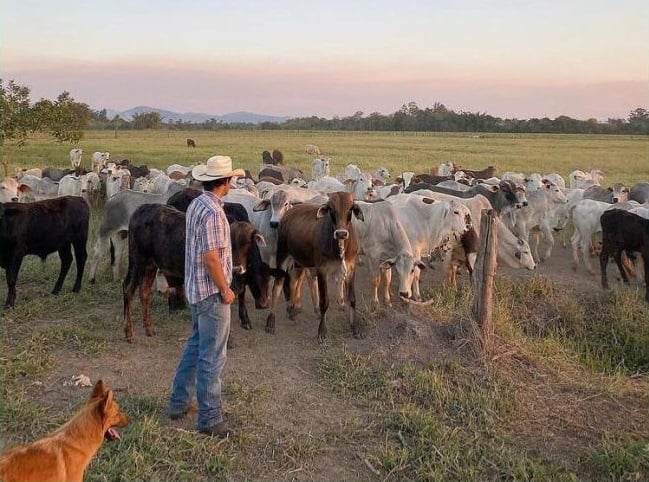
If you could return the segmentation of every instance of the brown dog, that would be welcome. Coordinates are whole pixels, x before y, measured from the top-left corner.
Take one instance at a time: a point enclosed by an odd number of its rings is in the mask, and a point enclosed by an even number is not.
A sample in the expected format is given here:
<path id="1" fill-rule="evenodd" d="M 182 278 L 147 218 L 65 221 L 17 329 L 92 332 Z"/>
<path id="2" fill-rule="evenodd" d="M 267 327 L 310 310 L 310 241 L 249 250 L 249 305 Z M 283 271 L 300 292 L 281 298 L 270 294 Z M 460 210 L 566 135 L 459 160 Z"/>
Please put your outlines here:
<path id="1" fill-rule="evenodd" d="M 102 379 L 96 383 L 89 401 L 77 412 L 73 418 L 55 432 L 29 445 L 11 448 L 0 455 L 0 479 L 5 482 L 20 481 L 60 482 L 67 481 L 82 481 L 86 468 L 101 445 L 104 439 L 113 440 L 120 437 L 112 427 L 121 427 L 127 425 L 128 417 L 120 409 L 111 390 L 106 391 Z"/>

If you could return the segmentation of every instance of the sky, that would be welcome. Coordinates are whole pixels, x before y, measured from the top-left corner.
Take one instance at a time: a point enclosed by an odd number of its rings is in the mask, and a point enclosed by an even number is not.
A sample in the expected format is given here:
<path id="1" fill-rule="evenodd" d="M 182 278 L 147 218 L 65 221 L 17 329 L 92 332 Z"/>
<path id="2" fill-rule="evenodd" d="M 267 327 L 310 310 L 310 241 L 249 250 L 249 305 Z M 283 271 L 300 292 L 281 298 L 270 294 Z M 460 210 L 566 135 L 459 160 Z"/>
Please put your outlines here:
<path id="1" fill-rule="evenodd" d="M 390 114 L 412 100 L 422 109 L 439 102 L 456 111 L 484 112 L 498 117 L 526 119 L 566 115 L 580 119 L 626 118 L 635 107 L 649 108 L 649 1 L 629 0 L 482 0 L 326 0 L 221 0 L 145 1 L 3 0 L 0 6 L 0 77 L 30 87 L 32 100 L 56 98 L 63 90 L 97 110 L 104 108 L 120 111 L 143 105 L 179 112 L 199 112 L 218 115 L 239 111 L 286 116 L 346 117 L 358 112 Z"/>

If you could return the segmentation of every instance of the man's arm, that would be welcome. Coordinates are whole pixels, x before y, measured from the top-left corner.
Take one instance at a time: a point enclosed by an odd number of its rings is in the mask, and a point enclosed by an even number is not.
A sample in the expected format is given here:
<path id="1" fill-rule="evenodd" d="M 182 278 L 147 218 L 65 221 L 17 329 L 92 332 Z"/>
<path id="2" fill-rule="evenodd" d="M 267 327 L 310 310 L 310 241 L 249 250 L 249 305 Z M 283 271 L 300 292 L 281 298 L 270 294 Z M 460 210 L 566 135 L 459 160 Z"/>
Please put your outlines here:
<path id="1" fill-rule="evenodd" d="M 218 249 L 214 249 L 205 252 L 203 257 L 208 271 L 218 288 L 224 303 L 225 304 L 232 304 L 236 296 L 227 283 L 226 277 L 222 267 Z"/>

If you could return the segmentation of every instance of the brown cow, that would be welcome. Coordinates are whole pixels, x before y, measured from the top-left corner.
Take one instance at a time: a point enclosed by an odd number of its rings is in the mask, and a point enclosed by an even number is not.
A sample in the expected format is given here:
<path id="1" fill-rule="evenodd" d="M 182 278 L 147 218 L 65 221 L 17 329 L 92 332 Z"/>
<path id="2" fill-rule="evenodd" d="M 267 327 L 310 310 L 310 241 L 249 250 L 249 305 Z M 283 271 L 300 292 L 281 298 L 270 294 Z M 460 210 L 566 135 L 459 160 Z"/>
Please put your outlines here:
<path id="1" fill-rule="evenodd" d="M 321 344 L 327 336 L 326 313 L 329 303 L 327 291 L 327 278 L 329 274 L 342 273 L 347 297 L 350 306 L 349 317 L 353 335 L 358 338 L 364 336 L 356 317 L 354 280 L 358 245 L 357 237 L 351 222 L 352 214 L 363 221 L 363 213 L 349 192 L 336 192 L 330 194 L 326 204 L 320 205 L 300 204 L 287 211 L 280 222 L 278 230 L 277 255 L 277 267 L 283 270 L 283 274 L 276 277 L 273 288 L 271 311 L 267 318 L 266 331 L 272 334 L 275 330 L 275 314 L 278 297 L 282 290 L 284 274 L 288 274 L 290 280 L 291 300 L 289 304 L 289 312 L 293 311 L 294 295 L 297 281 L 295 276 L 286 272 L 292 261 L 299 271 L 305 268 L 312 268 L 316 273 L 318 281 L 320 321 L 318 332 L 318 340 Z"/>
<path id="2" fill-rule="evenodd" d="M 195 148 L 196 146 L 195 141 L 193 139 L 189 138 L 186 139 L 187 147 L 190 147 Z"/>

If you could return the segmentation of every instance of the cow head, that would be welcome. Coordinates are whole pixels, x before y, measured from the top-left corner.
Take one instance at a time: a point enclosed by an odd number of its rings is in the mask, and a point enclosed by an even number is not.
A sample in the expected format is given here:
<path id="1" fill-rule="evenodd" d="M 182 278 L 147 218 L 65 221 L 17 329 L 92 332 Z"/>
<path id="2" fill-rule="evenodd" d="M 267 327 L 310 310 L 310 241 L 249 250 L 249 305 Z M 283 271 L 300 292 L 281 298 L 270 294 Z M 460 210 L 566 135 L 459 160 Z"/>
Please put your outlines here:
<path id="1" fill-rule="evenodd" d="M 329 215 L 334 229 L 333 234 L 334 239 L 339 240 L 344 240 L 348 239 L 351 228 L 351 218 L 352 214 L 359 220 L 364 221 L 364 217 L 361 209 L 354 201 L 351 193 L 341 192 L 330 193 L 328 203 L 321 205 L 316 214 L 317 219 Z"/>
<path id="2" fill-rule="evenodd" d="M 502 180 L 499 184 L 500 189 L 504 195 L 507 204 L 515 207 L 518 209 L 528 205 L 528 202 L 526 196 L 526 191 L 525 187 L 517 185 L 514 182 L 506 180 Z"/>
<path id="3" fill-rule="evenodd" d="M 544 183 L 543 188 L 549 197 L 550 201 L 557 204 L 564 204 L 568 202 L 568 199 L 562 189 L 552 182 L 549 182 L 545 184 Z"/>
<path id="4" fill-rule="evenodd" d="M 412 298 L 412 286 L 416 269 L 423 270 L 427 266 L 420 260 L 415 260 L 412 252 L 404 250 L 397 254 L 397 256 L 388 259 L 382 262 L 379 266 L 380 269 L 394 269 L 397 273 L 399 277 L 399 296 L 406 298 Z"/>
<path id="5" fill-rule="evenodd" d="M 623 202 L 627 202 L 629 199 L 629 194 L 630 190 L 621 183 L 617 183 L 611 188 L 608 189 L 612 192 L 612 202 L 614 203 Z"/>
<path id="6" fill-rule="evenodd" d="M 530 247 L 527 241 L 517 238 L 517 242 L 514 256 L 520 265 L 525 268 L 529 270 L 533 270 L 536 268 L 536 264 L 533 258 Z"/>
<path id="7" fill-rule="evenodd" d="M 291 208 L 293 204 L 291 201 L 289 193 L 283 190 L 278 190 L 273 192 L 270 198 L 260 201 L 257 205 L 253 207 L 253 211 L 257 212 L 267 210 L 270 206 L 271 212 L 269 223 L 271 228 L 277 229 L 282 218 L 287 211 Z"/>
<path id="8" fill-rule="evenodd" d="M 5 202 L 18 202 L 18 183 L 16 179 L 9 177 L 5 177 L 2 181 L 0 185 L 1 197 L 0 201 L 4 203 Z"/>

